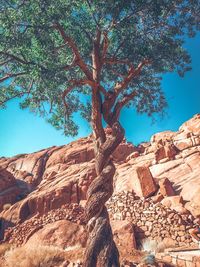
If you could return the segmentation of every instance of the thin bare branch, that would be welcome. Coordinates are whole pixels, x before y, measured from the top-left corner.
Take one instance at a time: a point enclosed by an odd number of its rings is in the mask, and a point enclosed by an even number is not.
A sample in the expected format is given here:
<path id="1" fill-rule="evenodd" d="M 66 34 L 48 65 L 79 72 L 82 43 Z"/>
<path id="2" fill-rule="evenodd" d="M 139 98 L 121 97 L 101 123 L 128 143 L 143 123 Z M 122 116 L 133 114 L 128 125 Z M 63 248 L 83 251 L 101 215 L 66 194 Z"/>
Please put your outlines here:
<path id="1" fill-rule="evenodd" d="M 122 74 L 112 69 L 111 68 L 111 72 L 117 76 L 123 79 L 125 78 L 125 75 Z"/>

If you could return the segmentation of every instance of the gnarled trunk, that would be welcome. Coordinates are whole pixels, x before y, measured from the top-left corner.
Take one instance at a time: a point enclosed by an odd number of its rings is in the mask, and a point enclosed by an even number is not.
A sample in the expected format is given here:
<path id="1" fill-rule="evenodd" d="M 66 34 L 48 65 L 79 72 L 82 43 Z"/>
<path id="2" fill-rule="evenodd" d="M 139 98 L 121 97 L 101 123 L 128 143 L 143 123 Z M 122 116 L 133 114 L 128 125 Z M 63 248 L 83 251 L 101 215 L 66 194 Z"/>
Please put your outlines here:
<path id="1" fill-rule="evenodd" d="M 112 196 L 113 190 L 113 179 L 115 172 L 115 167 L 112 161 L 111 156 L 115 149 L 120 144 L 124 137 L 124 130 L 118 121 L 117 121 L 112 124 L 112 135 L 108 137 L 104 143 L 97 147 L 96 156 L 96 167 L 97 177 L 93 181 L 90 186 L 87 193 L 87 201 L 85 209 L 85 214 L 88 224 L 89 237 L 86 250 L 85 252 L 84 267 L 119 267 L 119 254 L 115 244 L 113 240 L 113 236 L 112 231 L 110 224 L 109 217 L 105 204 L 108 199 Z"/>

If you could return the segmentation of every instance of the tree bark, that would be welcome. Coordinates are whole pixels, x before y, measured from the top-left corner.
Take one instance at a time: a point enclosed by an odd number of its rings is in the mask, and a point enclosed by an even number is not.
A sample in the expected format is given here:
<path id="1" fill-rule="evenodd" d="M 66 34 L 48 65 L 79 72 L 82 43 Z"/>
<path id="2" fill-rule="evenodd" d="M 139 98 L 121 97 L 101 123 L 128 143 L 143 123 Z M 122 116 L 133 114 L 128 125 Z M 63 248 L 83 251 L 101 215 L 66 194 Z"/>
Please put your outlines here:
<path id="1" fill-rule="evenodd" d="M 87 201 L 85 209 L 85 217 L 86 217 L 89 236 L 85 253 L 84 263 L 83 267 L 119 267 L 119 254 L 116 246 L 113 240 L 113 236 L 112 231 L 110 224 L 109 217 L 105 204 L 108 199 L 112 196 L 113 190 L 113 179 L 115 172 L 115 167 L 112 161 L 111 155 L 124 138 L 124 130 L 118 121 L 116 121 L 111 125 L 112 131 L 112 135 L 108 137 L 104 143 L 100 144 L 96 151 L 96 166 L 97 177 L 93 181 L 90 186 L 87 193 Z"/>

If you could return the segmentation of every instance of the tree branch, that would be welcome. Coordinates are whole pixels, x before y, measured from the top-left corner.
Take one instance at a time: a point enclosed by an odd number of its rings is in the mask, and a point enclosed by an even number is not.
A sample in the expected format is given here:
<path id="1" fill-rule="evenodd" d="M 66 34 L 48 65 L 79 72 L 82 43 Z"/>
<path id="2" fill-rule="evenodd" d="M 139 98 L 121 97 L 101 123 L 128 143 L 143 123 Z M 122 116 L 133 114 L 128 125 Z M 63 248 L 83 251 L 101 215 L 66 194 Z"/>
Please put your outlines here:
<path id="1" fill-rule="evenodd" d="M 66 97 L 75 87 L 85 85 L 87 84 L 91 86 L 94 86 L 94 83 L 89 80 L 84 80 L 84 79 L 82 80 L 71 80 L 68 82 L 72 83 L 68 88 L 64 90 L 62 94 L 62 99 L 66 110 L 67 112 L 68 106 L 68 105 L 65 98 L 66 98 Z"/>
<path id="2" fill-rule="evenodd" d="M 4 66 L 5 65 L 11 61 L 11 59 L 7 59 L 9 60 L 6 60 L 2 62 L 0 62 L 0 66 Z"/>
<path id="3" fill-rule="evenodd" d="M 93 12 L 92 13 L 92 8 L 91 4 L 89 0 L 86 0 L 87 3 L 91 11 L 93 19 L 98 28 L 99 30 L 100 28 L 100 26 Z"/>
<path id="4" fill-rule="evenodd" d="M 5 77 L 0 78 L 0 83 L 1 83 L 7 80 L 7 79 L 19 76 L 27 74 L 27 72 L 22 72 L 18 73 L 14 73 L 16 74 L 9 73 L 4 76 Z"/>
<path id="5" fill-rule="evenodd" d="M 103 43 L 102 58 L 102 60 L 103 62 L 106 56 L 109 45 L 108 33 L 105 31 L 103 33 L 104 36 Z"/>
<path id="6" fill-rule="evenodd" d="M 81 69 L 85 74 L 86 76 L 89 80 L 93 80 L 92 78 L 92 74 L 88 67 L 83 60 L 75 43 L 72 38 L 67 35 L 64 30 L 62 26 L 58 23 L 57 22 L 54 26 L 55 29 L 58 30 L 58 31 L 66 44 L 70 47 L 75 57 L 76 63 Z"/>
<path id="7" fill-rule="evenodd" d="M 33 61 L 26 61 L 26 60 L 21 58 L 21 57 L 14 55 L 8 52 L 0 51 L 0 55 L 2 55 L 7 57 L 11 59 L 10 61 L 14 60 L 22 64 L 27 65 L 35 65 L 41 68 L 42 69 L 46 69 L 43 65 L 36 63 Z"/>
<path id="8" fill-rule="evenodd" d="M 107 58 L 105 59 L 105 63 L 113 65 L 111 64 L 115 65 L 113 64 L 123 64 L 128 65 L 130 69 L 133 68 L 133 64 L 128 60 L 127 59 L 123 60 L 124 59 L 118 59 L 114 57 L 110 58 Z"/>
<path id="9" fill-rule="evenodd" d="M 64 65 L 66 66 L 61 67 L 61 69 L 68 70 L 75 66 L 76 66 L 76 58 L 75 55 L 72 61 L 69 65 Z"/>
<path id="10" fill-rule="evenodd" d="M 98 84 L 100 83 L 100 76 L 102 65 L 100 53 L 100 44 L 101 36 L 101 32 L 97 27 L 97 31 L 95 40 L 93 42 L 92 60 L 93 71 L 92 72 L 93 76 L 93 80 Z"/>
<path id="11" fill-rule="evenodd" d="M 82 30 L 90 41 L 94 41 L 93 40 L 91 33 L 86 30 L 83 26 L 82 24 L 81 24 L 77 21 L 75 21 L 76 25 Z"/>
<path id="12" fill-rule="evenodd" d="M 2 105 L 11 100 L 15 98 L 20 97 L 26 94 L 30 94 L 33 84 L 34 80 L 32 80 L 29 86 L 27 91 L 21 92 L 16 93 L 15 95 L 11 96 L 3 101 L 0 102 L 0 105 Z"/>
<path id="13" fill-rule="evenodd" d="M 126 41 L 126 40 L 125 36 L 124 38 L 117 48 L 116 49 L 113 55 L 113 57 L 116 57 L 118 53 L 118 52 L 122 46 L 123 46 Z"/>
<path id="14" fill-rule="evenodd" d="M 115 28 L 125 21 L 126 19 L 130 19 L 134 14 L 135 16 L 135 12 L 130 14 L 118 21 L 117 22 L 113 21 L 112 22 L 108 29 L 109 32 L 111 29 Z"/>
<path id="15" fill-rule="evenodd" d="M 3 55 L 10 58 L 15 60 L 23 64 L 31 64 L 31 62 L 26 61 L 22 59 L 19 57 L 7 52 L 0 51 L 0 55 Z"/>
<path id="16" fill-rule="evenodd" d="M 99 89 L 101 93 L 105 96 L 107 95 L 107 91 L 105 89 L 102 85 L 99 85 Z"/>
<path id="17" fill-rule="evenodd" d="M 124 78 L 122 82 L 116 84 L 114 89 L 117 95 L 119 95 L 124 88 L 126 88 L 132 79 L 140 75 L 142 68 L 146 65 L 152 64 L 151 63 L 149 60 L 145 59 L 141 62 L 140 62 L 136 69 L 132 66 L 134 65 L 130 65 L 129 72 L 128 70 L 128 75 Z"/>
<path id="18" fill-rule="evenodd" d="M 132 93 L 125 95 L 123 99 L 121 101 L 117 102 L 115 106 L 113 112 L 114 117 L 115 115 L 115 119 L 118 119 L 119 118 L 121 109 L 131 100 L 138 94 L 136 93 L 138 92 L 134 91 Z"/>
<path id="19" fill-rule="evenodd" d="M 20 97 L 24 95 L 30 93 L 28 91 L 26 92 L 22 92 L 15 94 L 15 95 L 8 98 L 3 101 L 0 102 L 0 105 L 2 105 L 11 100 L 15 98 Z"/>
<path id="20" fill-rule="evenodd" d="M 140 63 L 136 69 L 133 66 L 129 61 L 125 60 L 121 60 L 111 59 L 109 64 L 127 64 L 129 65 L 129 69 L 128 74 L 122 81 L 122 82 L 117 83 L 114 88 L 114 91 L 108 91 L 104 100 L 103 107 L 103 112 L 104 120 L 111 126 L 119 118 L 120 112 L 123 106 L 127 104 L 129 100 L 130 100 L 134 97 L 136 93 L 134 92 L 129 95 L 125 96 L 122 101 L 115 103 L 119 94 L 123 91 L 123 89 L 127 87 L 131 80 L 139 75 L 141 71 L 143 66 L 150 64 L 150 60 L 144 60 Z M 114 107 L 114 111 L 112 111 L 113 106 Z"/>

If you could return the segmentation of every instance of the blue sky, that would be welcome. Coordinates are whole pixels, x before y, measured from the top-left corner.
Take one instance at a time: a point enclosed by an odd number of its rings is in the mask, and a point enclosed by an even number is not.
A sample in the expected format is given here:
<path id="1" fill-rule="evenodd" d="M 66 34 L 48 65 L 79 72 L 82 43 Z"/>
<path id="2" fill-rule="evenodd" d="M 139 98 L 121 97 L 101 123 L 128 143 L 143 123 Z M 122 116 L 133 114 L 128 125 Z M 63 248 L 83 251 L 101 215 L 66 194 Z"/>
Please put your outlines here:
<path id="1" fill-rule="evenodd" d="M 144 115 L 138 115 L 134 110 L 126 109 L 121 113 L 121 121 L 126 131 L 126 139 L 134 144 L 137 144 L 143 141 L 148 141 L 153 134 L 157 132 L 168 130 L 176 131 L 183 122 L 189 119 L 195 114 L 200 112 L 200 36 L 195 37 L 197 38 L 187 40 L 186 46 L 192 57 L 192 71 L 186 73 L 185 77 L 181 78 L 176 74 L 168 74 L 163 77 L 163 89 L 167 98 L 169 106 L 167 110 L 167 115 L 163 120 L 159 120 L 153 125 L 151 119 Z M 66 144 L 78 138 L 78 137 L 87 136 L 91 131 L 86 123 L 77 116 L 75 117 L 80 127 L 79 135 L 75 138 L 63 136 L 62 132 L 56 130 L 43 119 L 38 117 L 26 110 L 20 110 L 18 106 L 18 100 L 13 100 L 8 103 L 6 110 L 0 110 L 0 156 L 11 156 L 22 153 L 30 153 L 45 148 L 56 145 L 61 145 Z"/>

